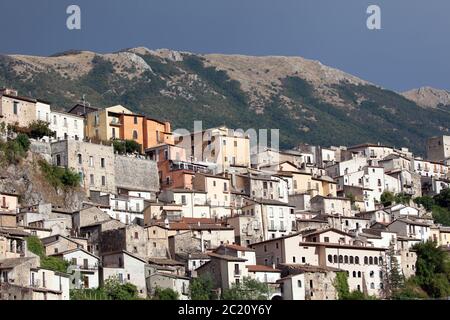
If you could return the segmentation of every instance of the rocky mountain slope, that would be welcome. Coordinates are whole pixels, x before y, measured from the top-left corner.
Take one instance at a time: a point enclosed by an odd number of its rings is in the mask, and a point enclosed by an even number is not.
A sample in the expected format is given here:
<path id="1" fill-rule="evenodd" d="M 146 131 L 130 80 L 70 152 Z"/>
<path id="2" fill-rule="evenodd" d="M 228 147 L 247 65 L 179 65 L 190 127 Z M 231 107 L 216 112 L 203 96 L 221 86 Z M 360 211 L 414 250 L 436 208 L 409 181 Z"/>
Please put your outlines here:
<path id="1" fill-rule="evenodd" d="M 450 106 L 450 93 L 449 91 L 437 89 L 429 87 L 424 87 L 415 89 L 402 93 L 402 95 L 418 104 L 419 106 L 431 108 Z"/>
<path id="2" fill-rule="evenodd" d="M 417 152 L 423 152 L 424 140 L 430 136 L 447 133 L 450 120 L 450 108 L 443 107 L 427 109 L 397 93 L 383 89 L 368 82 L 336 69 L 325 66 L 319 62 L 297 57 L 224 55 L 220 54 L 201 55 L 164 49 L 133 48 L 110 54 L 99 54 L 83 51 L 71 51 L 47 57 L 39 57 L 18 55 L 0 56 L 0 86 L 16 87 L 24 95 L 32 95 L 51 102 L 58 108 L 67 109 L 80 100 L 84 94 L 92 106 L 103 107 L 118 103 L 151 117 L 172 121 L 174 128 L 192 128 L 194 120 L 203 120 L 204 128 L 224 124 L 234 128 L 255 128 L 280 129 L 282 147 L 291 147 L 301 142 L 330 145 L 376 142 L 408 147 Z"/>

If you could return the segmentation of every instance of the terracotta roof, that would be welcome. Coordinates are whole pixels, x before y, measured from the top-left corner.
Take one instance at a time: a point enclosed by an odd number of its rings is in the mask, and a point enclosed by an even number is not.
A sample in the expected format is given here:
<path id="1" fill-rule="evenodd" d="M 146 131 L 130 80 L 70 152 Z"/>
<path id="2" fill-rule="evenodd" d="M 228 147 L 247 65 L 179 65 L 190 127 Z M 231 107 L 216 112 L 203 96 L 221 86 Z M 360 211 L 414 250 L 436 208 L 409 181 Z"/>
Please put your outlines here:
<path id="1" fill-rule="evenodd" d="M 208 254 L 210 257 L 224 260 L 238 262 L 244 262 L 248 260 L 246 259 L 245 259 L 233 256 L 228 255 L 224 255 L 213 253 L 208 253 Z"/>
<path id="2" fill-rule="evenodd" d="M 269 266 L 261 265 L 248 265 L 246 266 L 249 272 L 281 272 L 281 270 L 275 269 Z"/>
<path id="3" fill-rule="evenodd" d="M 245 251 L 254 252 L 255 250 L 251 248 L 242 246 L 235 244 L 226 244 L 228 245 L 223 245 L 224 247 L 238 251 Z M 219 246 L 218 250 L 220 248 Z"/>

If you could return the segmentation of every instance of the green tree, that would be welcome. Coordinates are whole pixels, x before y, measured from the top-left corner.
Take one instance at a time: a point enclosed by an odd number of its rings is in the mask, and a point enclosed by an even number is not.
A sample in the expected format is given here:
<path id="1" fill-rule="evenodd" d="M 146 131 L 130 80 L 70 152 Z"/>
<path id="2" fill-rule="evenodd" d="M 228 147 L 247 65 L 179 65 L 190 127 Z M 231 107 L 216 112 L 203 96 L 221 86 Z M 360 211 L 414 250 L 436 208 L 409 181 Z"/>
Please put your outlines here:
<path id="1" fill-rule="evenodd" d="M 36 139 L 40 139 L 44 137 L 54 137 L 56 133 L 49 128 L 49 123 L 41 120 L 37 120 L 39 121 L 34 121 L 29 125 L 28 130 L 27 130 L 30 137 L 31 138 Z"/>
<path id="2" fill-rule="evenodd" d="M 444 208 L 450 209 L 450 189 L 446 188 L 448 189 L 443 189 L 438 195 L 434 196 L 434 200 L 437 205 Z"/>
<path id="3" fill-rule="evenodd" d="M 395 203 L 399 204 L 410 205 L 411 195 L 404 193 L 399 193 L 395 195 L 394 200 Z"/>
<path id="4" fill-rule="evenodd" d="M 450 286 L 449 282 L 450 276 L 450 271 L 448 257 L 446 253 L 438 247 L 436 243 L 432 241 L 426 241 L 428 242 L 418 244 L 413 248 L 417 251 L 416 274 L 417 282 L 426 293 L 431 297 L 435 298 L 446 297 L 450 295 Z"/>
<path id="5" fill-rule="evenodd" d="M 348 277 L 346 272 L 338 272 L 334 281 L 334 286 L 336 290 L 338 295 L 338 299 L 343 300 L 344 300 L 349 296 L 350 292 L 350 291 L 348 283 Z"/>
<path id="6" fill-rule="evenodd" d="M 268 285 L 257 280 L 249 277 L 244 277 L 241 283 L 234 283 L 230 289 L 224 290 L 222 297 L 225 300 L 267 300 L 270 292 Z"/>
<path id="7" fill-rule="evenodd" d="M 110 300 L 134 300 L 138 299 L 138 290 L 136 286 L 130 283 L 121 284 L 118 277 L 109 277 L 105 282 L 103 289 L 105 293 Z"/>
<path id="8" fill-rule="evenodd" d="M 178 300 L 179 298 L 179 293 L 169 288 L 161 289 L 163 288 L 157 287 L 156 286 L 153 298 L 153 300 Z"/>
<path id="9" fill-rule="evenodd" d="M 190 285 L 189 291 L 189 295 L 191 300 L 213 300 L 218 299 L 214 291 L 214 284 L 211 275 L 202 275 L 202 276 L 192 279 Z"/>
<path id="10" fill-rule="evenodd" d="M 396 256 L 395 255 L 395 250 L 394 245 L 390 245 L 387 251 L 386 256 L 386 262 L 387 266 L 384 269 L 384 292 L 386 297 L 389 298 L 396 295 L 399 290 L 403 289 L 404 285 L 404 277 L 399 270 L 401 270 Z"/>
<path id="11" fill-rule="evenodd" d="M 425 195 L 425 196 L 420 197 L 416 197 L 413 201 L 417 204 L 422 205 L 427 211 L 431 211 L 432 209 L 435 204 L 435 202 L 433 198 Z"/>
<path id="12" fill-rule="evenodd" d="M 18 135 L 15 140 L 22 148 L 24 152 L 26 152 L 28 151 L 31 144 L 31 143 L 27 135 L 25 134 L 18 134 Z"/>
<path id="13" fill-rule="evenodd" d="M 67 272 L 67 269 L 70 264 L 69 262 L 59 258 L 55 257 L 50 257 L 46 256 L 45 249 L 43 244 L 39 238 L 35 236 L 28 236 L 27 239 L 27 249 L 31 252 L 40 257 L 40 266 L 43 268 L 55 271 L 63 272 Z"/>
<path id="14" fill-rule="evenodd" d="M 135 141 L 133 140 L 115 140 L 114 139 L 113 144 L 114 151 L 120 154 L 122 154 L 141 153 L 141 145 Z"/>
<path id="15" fill-rule="evenodd" d="M 395 195 L 391 192 L 387 191 L 384 191 L 381 195 L 380 200 L 384 207 L 389 206 L 394 203 L 395 199 Z"/>

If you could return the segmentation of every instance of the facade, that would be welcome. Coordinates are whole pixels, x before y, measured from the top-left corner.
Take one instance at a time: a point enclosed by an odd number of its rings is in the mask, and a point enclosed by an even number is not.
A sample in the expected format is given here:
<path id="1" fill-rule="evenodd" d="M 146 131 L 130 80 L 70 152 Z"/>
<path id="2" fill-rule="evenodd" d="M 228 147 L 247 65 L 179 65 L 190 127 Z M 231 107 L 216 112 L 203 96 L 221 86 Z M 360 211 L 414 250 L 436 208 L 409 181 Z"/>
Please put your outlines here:
<path id="1" fill-rule="evenodd" d="M 92 139 L 103 141 L 108 141 L 116 139 L 123 140 L 133 140 L 142 146 L 141 152 L 143 153 L 145 149 L 164 143 L 173 144 L 173 139 L 171 131 L 170 123 L 152 119 L 134 113 L 120 105 L 98 110 L 86 114 L 86 137 Z"/>
<path id="2" fill-rule="evenodd" d="M 0 123 L 4 123 L 7 125 L 17 125 L 20 127 L 27 127 L 34 121 L 36 121 L 37 112 L 36 107 L 37 100 L 31 98 L 19 96 L 17 90 L 7 89 L 0 89 Z"/>
<path id="3" fill-rule="evenodd" d="M 51 110 L 49 118 L 44 121 L 49 122 L 49 129 L 55 132 L 55 140 L 64 140 L 71 139 L 84 141 L 84 118 L 73 114 Z"/>
<path id="4" fill-rule="evenodd" d="M 109 253 L 102 256 L 103 276 L 103 282 L 112 277 L 116 277 L 120 283 L 130 283 L 135 285 L 138 289 L 139 296 L 143 298 L 147 297 L 147 292 L 145 270 L 147 264 L 146 260 L 140 258 L 126 251 L 121 251 L 114 253 Z"/>
<path id="5" fill-rule="evenodd" d="M 115 169 L 115 161 L 113 147 L 74 140 L 62 140 L 51 144 L 52 156 L 52 161 L 54 165 L 69 168 L 80 174 L 81 178 L 81 185 L 88 194 L 90 190 L 112 193 L 116 192 Z"/>
<path id="6" fill-rule="evenodd" d="M 432 137 L 427 140 L 426 148 L 427 154 L 427 159 L 431 161 L 438 162 L 444 162 L 450 158 L 450 136 L 439 136 L 437 137 Z"/>

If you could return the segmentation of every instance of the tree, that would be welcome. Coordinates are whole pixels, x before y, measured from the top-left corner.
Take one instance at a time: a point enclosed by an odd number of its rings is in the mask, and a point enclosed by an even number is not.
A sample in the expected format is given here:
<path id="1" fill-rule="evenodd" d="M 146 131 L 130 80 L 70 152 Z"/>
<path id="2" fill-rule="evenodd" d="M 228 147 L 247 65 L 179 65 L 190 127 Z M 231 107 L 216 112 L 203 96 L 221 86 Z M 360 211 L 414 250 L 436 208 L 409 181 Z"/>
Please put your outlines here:
<path id="1" fill-rule="evenodd" d="M 234 283 L 230 289 L 224 290 L 222 297 L 225 300 L 267 300 L 270 292 L 268 285 L 257 280 L 249 277 L 244 277 L 242 281 L 238 283 Z"/>
<path id="2" fill-rule="evenodd" d="M 108 298 L 112 300 L 134 300 L 138 299 L 138 291 L 137 287 L 133 284 L 129 283 L 122 284 L 117 277 L 109 277 L 105 282 L 103 289 Z"/>
<path id="3" fill-rule="evenodd" d="M 31 138 L 36 139 L 40 139 L 44 137 L 54 137 L 56 133 L 49 128 L 49 123 L 41 120 L 37 120 L 39 121 L 34 121 L 29 125 L 28 130 L 28 134 Z"/>
<path id="4" fill-rule="evenodd" d="M 22 148 L 24 152 L 26 152 L 28 151 L 31 144 L 31 143 L 27 135 L 23 134 L 18 134 L 18 135 L 15 140 Z"/>
<path id="5" fill-rule="evenodd" d="M 447 189 L 442 190 L 438 195 L 434 196 L 434 200 L 437 205 L 444 208 L 450 209 L 450 190 L 449 188 L 445 188 Z"/>
<path id="6" fill-rule="evenodd" d="M 338 272 L 334 281 L 334 286 L 337 292 L 339 301 L 340 300 L 345 300 L 349 295 L 350 291 L 348 283 L 348 277 L 346 272 Z"/>
<path id="7" fill-rule="evenodd" d="M 141 145 L 135 141 L 133 140 L 114 140 L 113 143 L 114 151 L 120 154 L 124 154 L 139 153 L 141 152 Z"/>
<path id="8" fill-rule="evenodd" d="M 432 209 L 435 204 L 435 202 L 433 198 L 425 195 L 426 196 L 418 197 L 413 200 L 415 204 L 422 205 L 427 211 L 431 211 Z"/>
<path id="9" fill-rule="evenodd" d="M 385 207 L 389 206 L 394 203 L 395 199 L 395 197 L 393 193 L 388 191 L 384 191 L 381 195 L 380 200 L 384 207 L 385 205 Z"/>
<path id="10" fill-rule="evenodd" d="M 211 275 L 203 275 L 199 277 L 191 280 L 189 291 L 189 295 L 191 300 L 213 300 L 218 299 L 214 291 L 214 284 Z"/>
<path id="11" fill-rule="evenodd" d="M 157 286 L 155 289 L 153 300 L 178 300 L 179 298 L 179 293 L 169 288 L 167 288 L 163 289 Z"/>
<path id="12" fill-rule="evenodd" d="M 43 244 L 39 238 L 35 236 L 28 236 L 27 239 L 27 249 L 31 252 L 40 257 L 40 266 L 43 268 L 55 271 L 63 272 L 67 272 L 67 269 L 69 265 L 69 262 L 59 258 L 53 257 L 48 257 L 45 252 L 45 249 Z"/>
<path id="13" fill-rule="evenodd" d="M 404 285 L 404 276 L 400 272 L 400 266 L 397 259 L 395 255 L 395 249 L 393 244 L 391 244 L 388 249 L 386 255 L 386 260 L 384 268 L 384 273 L 385 277 L 384 278 L 383 289 L 384 293 L 387 298 L 391 298 L 392 296 L 396 295 L 399 290 L 403 289 Z"/>
<path id="14" fill-rule="evenodd" d="M 394 199 L 395 203 L 401 204 L 408 205 L 410 204 L 411 196 L 412 195 L 407 194 L 402 192 L 395 195 Z"/>
<path id="15" fill-rule="evenodd" d="M 417 282 L 426 293 L 431 297 L 435 298 L 446 297 L 450 295 L 450 286 L 449 282 L 450 276 L 450 268 L 448 258 L 445 252 L 439 248 L 435 242 L 431 241 L 426 241 L 428 242 L 418 244 L 413 248 L 417 251 L 416 274 Z"/>

